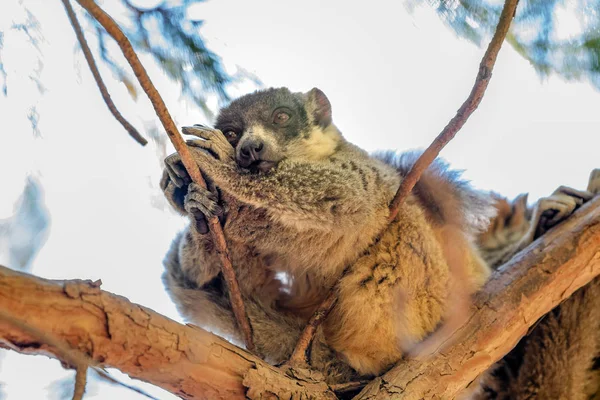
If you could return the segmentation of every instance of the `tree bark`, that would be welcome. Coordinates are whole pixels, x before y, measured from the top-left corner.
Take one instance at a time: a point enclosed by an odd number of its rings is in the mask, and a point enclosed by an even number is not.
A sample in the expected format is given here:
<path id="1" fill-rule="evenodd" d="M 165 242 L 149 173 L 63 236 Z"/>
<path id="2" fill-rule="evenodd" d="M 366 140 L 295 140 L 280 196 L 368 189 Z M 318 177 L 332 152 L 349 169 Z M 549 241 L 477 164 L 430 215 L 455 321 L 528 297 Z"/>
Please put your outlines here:
<path id="1" fill-rule="evenodd" d="M 334 394 L 316 376 L 292 370 L 285 373 L 218 337 L 197 327 L 179 324 L 144 307 L 132 303 L 122 297 L 100 290 L 97 284 L 85 280 L 50 281 L 0 267 L 0 310 L 64 341 L 71 347 L 87 354 L 96 362 L 107 367 L 114 367 L 131 376 L 161 387 L 185 399 L 207 398 L 218 399 L 252 398 L 295 399 L 303 398 L 334 399 Z M 509 352 L 538 319 L 600 273 L 600 197 L 596 197 L 560 225 L 551 230 L 495 273 L 480 293 L 475 297 L 470 318 L 455 334 L 456 344 L 424 361 L 414 360 L 404 361 L 386 374 L 370 383 L 359 395 L 359 399 L 400 398 L 405 399 L 454 398 L 492 364 Z M 59 357 L 59 352 L 36 338 L 4 322 L 0 322 L 0 345 L 25 353 Z"/>
<path id="2" fill-rule="evenodd" d="M 134 378 L 149 382 L 185 399 L 244 399 L 247 395 L 253 398 L 312 398 L 335 399 L 327 385 L 310 378 L 294 379 L 249 353 L 202 329 L 189 325 L 182 325 L 140 305 L 133 304 L 123 297 L 101 290 L 96 283 L 81 280 L 51 281 L 11 270 L 0 266 L 0 310 L 64 342 L 69 346 L 86 354 L 95 362 L 103 366 L 116 368 Z M 8 323 L 0 321 L 0 346 L 28 354 L 41 354 L 56 358 L 61 358 L 61 351 Z M 248 393 L 243 379 L 252 388 Z"/>

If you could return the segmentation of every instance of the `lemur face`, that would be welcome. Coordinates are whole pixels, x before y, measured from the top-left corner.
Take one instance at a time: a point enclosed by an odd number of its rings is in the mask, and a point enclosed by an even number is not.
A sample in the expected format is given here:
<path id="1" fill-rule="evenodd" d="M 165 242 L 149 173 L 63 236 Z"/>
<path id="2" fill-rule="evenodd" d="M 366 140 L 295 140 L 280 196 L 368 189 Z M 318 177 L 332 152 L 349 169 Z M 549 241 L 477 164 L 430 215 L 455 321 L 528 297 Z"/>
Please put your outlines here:
<path id="1" fill-rule="evenodd" d="M 229 141 L 236 148 L 236 160 L 239 166 L 254 172 L 268 172 L 284 159 L 297 158 L 317 159 L 326 157 L 332 154 L 339 140 L 339 133 L 331 121 L 331 106 L 326 96 L 318 89 L 313 89 L 307 93 L 292 93 L 286 88 L 272 88 L 246 95 L 234 101 L 220 112 L 216 122 L 215 127 L 223 132 Z"/>

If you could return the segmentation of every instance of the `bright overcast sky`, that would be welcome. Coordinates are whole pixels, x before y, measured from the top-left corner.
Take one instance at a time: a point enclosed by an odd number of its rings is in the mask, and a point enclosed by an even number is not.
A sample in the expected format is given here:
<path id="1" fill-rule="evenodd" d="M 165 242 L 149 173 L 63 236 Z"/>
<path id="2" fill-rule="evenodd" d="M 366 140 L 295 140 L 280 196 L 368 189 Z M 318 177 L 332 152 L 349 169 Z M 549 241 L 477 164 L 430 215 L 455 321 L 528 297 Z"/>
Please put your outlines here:
<path id="1" fill-rule="evenodd" d="M 38 52 L 18 32 L 7 30 L 13 21 L 21 21 L 24 13 L 16 0 L 4 0 L 0 6 L 0 30 L 5 30 L 5 47 L 1 54 L 8 74 L 9 98 L 0 95 L 0 172 L 0 218 L 8 217 L 29 173 L 40 178 L 52 220 L 49 239 L 36 259 L 32 272 L 48 278 L 102 278 L 104 288 L 177 319 L 177 315 L 163 289 L 161 260 L 176 232 L 185 222 L 167 209 L 158 187 L 161 170 L 153 143 L 144 148 L 133 142 L 107 112 L 80 52 L 75 52 L 75 38 L 59 1 L 28 0 L 23 3 L 39 18 L 45 39 L 40 47 L 44 64 L 41 79 L 47 90 L 41 96 L 29 77 L 37 67 Z M 427 146 L 454 114 L 471 89 L 483 50 L 455 36 L 427 6 L 408 14 L 401 1 L 350 2 L 346 1 L 253 1 L 213 0 L 195 7 L 191 16 L 207 20 L 202 31 L 211 49 L 220 54 L 232 72 L 238 65 L 254 73 L 268 86 L 285 86 L 300 92 L 319 86 L 332 102 L 334 120 L 346 137 L 367 150 L 386 149 L 403 150 Z M 555 76 L 542 82 L 527 62 L 507 46 L 501 51 L 490 86 L 480 107 L 442 155 L 481 188 L 494 190 L 510 197 L 530 191 L 530 201 L 547 194 L 562 184 L 584 189 L 590 169 L 600 166 L 600 94 L 585 83 L 566 83 Z M 8 399 L 52 398 L 47 386 L 58 378 L 71 377 L 53 360 L 6 353 L 0 357 L 0 383 Z M 135 104 L 122 85 L 103 67 L 103 75 L 118 106 L 136 127 L 153 118 L 152 110 L 143 98 Z M 179 125 L 206 122 L 197 110 L 180 104 L 177 86 L 169 83 L 155 68 L 149 68 Z M 86 398 L 141 398 L 133 393 L 92 384 Z M 33 138 L 26 111 L 34 104 L 39 112 L 41 139 Z M 240 94 L 252 89 L 248 84 L 236 90 Z M 162 391 L 153 391 L 156 396 L 168 398 Z M 8 262 L 0 252 L 0 263 Z M 563 24 L 564 31 L 574 28 Z M 103 1 L 109 7 L 114 0 Z"/>

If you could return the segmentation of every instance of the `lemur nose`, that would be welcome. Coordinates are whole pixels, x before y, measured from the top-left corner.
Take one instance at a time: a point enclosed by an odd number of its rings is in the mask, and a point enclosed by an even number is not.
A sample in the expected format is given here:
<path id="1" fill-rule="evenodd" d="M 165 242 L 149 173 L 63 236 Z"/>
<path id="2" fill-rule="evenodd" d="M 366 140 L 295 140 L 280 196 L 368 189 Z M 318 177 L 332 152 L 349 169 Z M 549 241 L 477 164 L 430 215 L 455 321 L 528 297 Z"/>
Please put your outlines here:
<path id="1" fill-rule="evenodd" d="M 264 145 L 261 140 L 253 139 L 254 140 L 249 140 L 242 144 L 240 148 L 240 154 L 242 158 L 246 159 L 249 163 L 261 160 L 261 156 L 264 149 Z"/>

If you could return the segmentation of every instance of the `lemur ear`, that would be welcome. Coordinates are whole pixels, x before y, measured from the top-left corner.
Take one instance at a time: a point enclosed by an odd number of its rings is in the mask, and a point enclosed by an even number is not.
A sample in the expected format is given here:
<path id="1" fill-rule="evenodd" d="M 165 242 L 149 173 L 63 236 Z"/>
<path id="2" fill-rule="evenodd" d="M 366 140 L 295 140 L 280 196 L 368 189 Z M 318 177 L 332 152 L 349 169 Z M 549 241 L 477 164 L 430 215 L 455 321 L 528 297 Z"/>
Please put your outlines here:
<path id="1" fill-rule="evenodd" d="M 321 90 L 317 88 L 313 88 L 307 93 L 308 99 L 308 105 L 307 110 L 311 113 L 315 123 L 316 124 L 324 128 L 331 124 L 332 120 L 332 114 L 331 105 L 327 97 Z"/>

